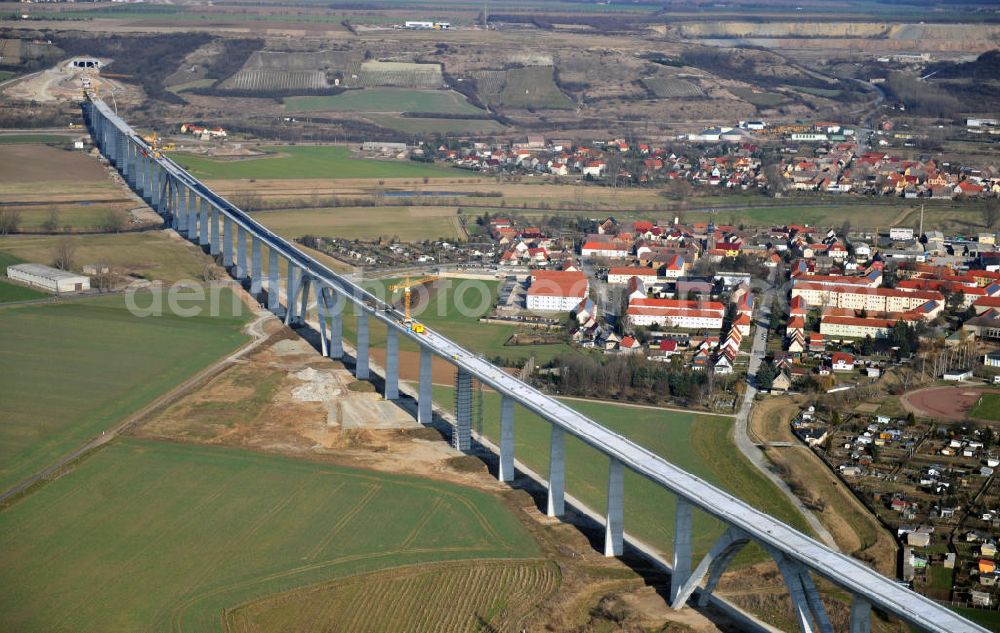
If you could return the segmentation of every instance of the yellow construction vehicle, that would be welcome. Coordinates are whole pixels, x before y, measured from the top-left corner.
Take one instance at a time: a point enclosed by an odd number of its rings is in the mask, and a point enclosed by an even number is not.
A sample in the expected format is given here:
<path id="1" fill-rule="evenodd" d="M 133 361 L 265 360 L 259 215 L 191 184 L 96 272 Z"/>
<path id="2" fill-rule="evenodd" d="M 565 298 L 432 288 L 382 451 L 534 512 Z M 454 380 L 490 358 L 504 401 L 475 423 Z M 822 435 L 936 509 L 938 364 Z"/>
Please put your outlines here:
<path id="1" fill-rule="evenodd" d="M 402 289 L 404 293 L 404 318 L 403 323 L 409 330 L 419 334 L 425 334 L 425 326 L 411 318 L 411 290 L 414 285 L 420 285 L 437 279 L 437 276 L 426 276 L 411 282 L 408 274 L 404 283 L 391 285 L 389 289 L 392 293 Z"/>

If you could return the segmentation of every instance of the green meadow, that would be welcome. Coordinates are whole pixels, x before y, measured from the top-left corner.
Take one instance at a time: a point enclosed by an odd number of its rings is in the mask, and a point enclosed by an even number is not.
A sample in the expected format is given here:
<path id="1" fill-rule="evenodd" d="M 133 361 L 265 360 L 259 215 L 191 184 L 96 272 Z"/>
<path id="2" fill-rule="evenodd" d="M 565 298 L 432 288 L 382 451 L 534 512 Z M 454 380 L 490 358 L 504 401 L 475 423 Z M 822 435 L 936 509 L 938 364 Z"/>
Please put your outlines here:
<path id="1" fill-rule="evenodd" d="M 537 546 L 512 513 L 492 494 L 442 482 L 370 472 L 232 449 L 120 438 L 88 458 L 72 473 L 45 486 L 0 513 L 0 621 L 5 632 L 58 631 L 99 631 L 106 633 L 144 631 L 219 631 L 228 611 L 264 597 L 370 571 L 422 563 L 468 559 L 537 557 Z"/>
<path id="2" fill-rule="evenodd" d="M 454 169 L 404 160 L 381 160 L 353 158 L 348 148 L 343 146 L 276 146 L 267 148 L 268 156 L 233 160 L 220 160 L 182 153 L 173 154 L 173 158 L 197 177 L 207 179 L 323 179 L 445 177 L 455 173 Z"/>
<path id="3" fill-rule="evenodd" d="M 805 532 L 811 533 L 804 518 L 785 496 L 740 453 L 731 437 L 733 418 L 668 410 L 565 399 L 566 404 L 608 428 L 647 448 L 671 463 L 735 495 L 758 509 L 774 516 Z M 674 495 L 636 474 L 626 470 L 625 485 L 625 530 L 666 554 L 672 551 L 675 504 Z M 600 513 L 606 507 L 608 459 L 581 441 L 567 435 L 566 444 L 566 491 Z M 546 478 L 548 471 L 551 425 L 522 407 L 515 407 L 515 457 Z M 707 551 L 722 532 L 723 524 L 696 510 L 693 521 L 694 549 L 697 557 Z M 483 392 L 482 432 L 495 442 L 499 432 L 499 394 Z M 434 386 L 434 401 L 451 410 L 454 399 L 452 387 Z M 739 564 L 756 562 L 764 556 L 760 549 L 750 548 L 738 557 Z"/>
<path id="4" fill-rule="evenodd" d="M 130 314 L 122 295 L 48 304 L 0 307 L 0 382 L 3 386 L 0 413 L 0 489 L 6 489 L 77 448 L 245 342 L 246 338 L 241 332 L 250 310 L 240 304 L 242 315 L 234 316 L 232 292 L 224 288 L 220 295 L 221 316 L 182 317 L 165 310 L 164 315 L 141 318 Z M 139 306 L 148 306 L 151 295 L 136 297 Z M 199 302 L 187 302 L 181 307 L 198 306 Z"/>

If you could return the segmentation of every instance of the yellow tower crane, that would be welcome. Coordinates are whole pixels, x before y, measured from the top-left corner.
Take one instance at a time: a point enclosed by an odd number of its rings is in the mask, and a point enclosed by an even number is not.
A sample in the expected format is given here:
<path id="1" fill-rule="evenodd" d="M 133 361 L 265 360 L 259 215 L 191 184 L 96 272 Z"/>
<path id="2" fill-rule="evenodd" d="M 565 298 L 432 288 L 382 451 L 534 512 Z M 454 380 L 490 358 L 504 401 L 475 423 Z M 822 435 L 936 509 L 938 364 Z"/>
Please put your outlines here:
<path id="1" fill-rule="evenodd" d="M 425 329 L 424 325 L 413 320 L 411 314 L 411 290 L 413 286 L 423 284 L 437 279 L 437 276 L 425 276 L 413 281 L 412 282 L 408 274 L 404 283 L 396 284 L 390 286 L 390 291 L 395 292 L 401 290 L 404 292 L 404 319 L 403 323 L 412 331 L 419 334 L 425 334 Z"/>

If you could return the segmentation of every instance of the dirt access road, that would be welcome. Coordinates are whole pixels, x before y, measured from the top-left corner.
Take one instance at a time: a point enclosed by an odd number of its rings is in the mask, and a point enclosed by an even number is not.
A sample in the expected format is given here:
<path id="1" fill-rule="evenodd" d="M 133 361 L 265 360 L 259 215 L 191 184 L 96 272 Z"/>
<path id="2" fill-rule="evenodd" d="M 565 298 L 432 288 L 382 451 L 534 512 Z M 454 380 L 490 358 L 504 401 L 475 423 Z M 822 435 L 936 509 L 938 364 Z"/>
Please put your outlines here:
<path id="1" fill-rule="evenodd" d="M 764 447 L 766 458 L 785 472 L 784 478 L 796 489 L 809 495 L 813 513 L 829 532 L 840 550 L 871 564 L 880 572 L 890 577 L 894 577 L 897 546 L 895 539 L 859 501 L 844 482 L 815 454 L 792 434 L 790 423 L 804 405 L 804 399 L 782 396 L 767 399 L 756 404 L 750 421 L 750 433 Z"/>

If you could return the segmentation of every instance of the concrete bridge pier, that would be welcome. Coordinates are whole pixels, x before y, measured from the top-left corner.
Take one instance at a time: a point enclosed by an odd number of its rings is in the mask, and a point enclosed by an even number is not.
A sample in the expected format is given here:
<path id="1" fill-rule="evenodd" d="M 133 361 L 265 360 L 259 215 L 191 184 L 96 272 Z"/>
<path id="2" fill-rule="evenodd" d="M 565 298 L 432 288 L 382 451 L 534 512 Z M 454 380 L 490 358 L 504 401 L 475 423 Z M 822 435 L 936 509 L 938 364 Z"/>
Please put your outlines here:
<path id="1" fill-rule="evenodd" d="M 262 293 L 262 245 L 260 239 L 254 236 L 251 242 L 251 281 L 250 294 L 256 298 Z"/>
<path id="2" fill-rule="evenodd" d="M 142 151 L 137 145 L 133 163 L 133 188 L 137 195 L 143 198 L 142 185 L 142 178 L 144 159 L 142 155 Z"/>
<path id="3" fill-rule="evenodd" d="M 673 544 L 672 569 L 670 593 L 670 602 L 674 603 L 685 584 L 691 576 L 692 554 L 692 504 L 680 496 L 676 496 L 675 525 Z"/>
<path id="4" fill-rule="evenodd" d="M 123 134 L 123 151 L 120 161 L 119 170 L 125 182 L 131 186 L 132 182 L 132 165 L 134 148 L 134 144 Z"/>
<path id="5" fill-rule="evenodd" d="M 300 306 L 294 320 L 295 325 L 302 325 L 306 322 L 311 287 L 312 277 L 303 270 L 300 273 Z"/>
<path id="6" fill-rule="evenodd" d="M 162 168 L 155 162 L 152 169 L 151 190 L 151 199 L 150 206 L 152 206 L 154 210 L 158 209 L 161 190 L 160 184 Z"/>
<path id="7" fill-rule="evenodd" d="M 321 355 L 325 357 L 329 356 L 329 345 L 327 331 L 327 319 L 329 311 L 328 296 L 329 289 L 318 282 L 315 287 L 315 297 L 317 306 L 318 320 L 320 331 Z"/>
<path id="8" fill-rule="evenodd" d="M 624 475 L 624 468 L 622 462 L 612 456 L 609 460 L 609 467 L 607 501 L 607 509 L 604 553 L 606 557 L 612 557 L 621 556 L 623 552 Z"/>
<path id="9" fill-rule="evenodd" d="M 279 279 L 280 275 L 279 262 L 280 253 L 275 249 L 270 247 L 268 258 L 269 265 L 267 290 L 268 294 L 268 308 L 273 314 L 277 315 L 280 307 L 279 297 L 280 289 L 280 283 Z"/>
<path id="10" fill-rule="evenodd" d="M 167 213 L 171 213 L 167 209 L 169 204 L 170 186 L 170 180 L 166 170 L 161 170 L 159 204 L 158 206 L 161 214 L 167 219 L 173 216 L 168 216 Z"/>
<path id="11" fill-rule="evenodd" d="M 117 168 L 119 163 L 121 146 L 120 143 L 120 133 L 116 128 L 106 121 L 103 121 L 105 128 L 104 142 L 102 144 L 102 149 L 113 165 Z"/>
<path id="12" fill-rule="evenodd" d="M 565 431 L 553 423 L 550 438 L 550 457 L 546 514 L 550 517 L 561 517 L 565 512 Z"/>
<path id="13" fill-rule="evenodd" d="M 136 193 L 140 193 L 141 180 L 140 177 L 140 170 L 142 158 L 141 154 L 141 150 L 137 144 L 133 146 L 133 151 L 131 177 L 132 177 L 131 184 Z"/>
<path id="14" fill-rule="evenodd" d="M 160 167 L 158 171 L 158 177 L 156 183 L 158 193 L 157 193 L 155 201 L 155 208 L 159 211 L 163 208 L 167 192 L 167 188 L 168 174 L 164 168 Z"/>
<path id="15" fill-rule="evenodd" d="M 458 368 L 456 378 L 455 409 L 456 425 L 453 431 L 452 440 L 452 447 L 463 452 L 471 449 L 472 397 L 472 374 Z"/>
<path id="16" fill-rule="evenodd" d="M 224 215 L 223 223 L 224 227 L 222 240 L 223 248 L 223 266 L 228 270 L 233 263 L 233 240 L 234 242 L 233 227 L 234 223 L 229 215 Z"/>
<path id="17" fill-rule="evenodd" d="M 417 421 L 422 424 L 431 424 L 433 417 L 432 390 L 432 375 L 433 353 L 429 347 L 421 346 L 420 348 Z"/>
<path id="18" fill-rule="evenodd" d="M 176 230 L 178 221 L 174 208 L 172 181 L 168 174 L 164 174 L 163 182 L 161 184 L 161 193 L 158 211 L 163 218 L 167 226 Z"/>
<path id="19" fill-rule="evenodd" d="M 357 329 L 356 362 L 355 376 L 359 380 L 368 380 L 370 375 L 369 366 L 369 315 L 365 309 L 361 308 L 357 316 Z"/>
<path id="20" fill-rule="evenodd" d="M 100 148 L 108 158 L 110 163 L 117 167 L 118 145 L 118 136 L 119 132 L 111 125 L 107 121 L 102 119 L 101 123 L 102 131 L 102 140 Z"/>
<path id="21" fill-rule="evenodd" d="M 500 450 L 498 472 L 498 480 L 505 482 L 512 482 L 514 477 L 514 402 L 508 395 L 503 395 L 501 399 L 500 415 L 499 446 Z"/>
<path id="22" fill-rule="evenodd" d="M 142 151 L 137 144 L 135 147 L 135 153 L 133 159 L 133 188 L 141 197 L 141 170 L 143 158 L 141 152 Z"/>
<path id="23" fill-rule="evenodd" d="M 148 155 L 143 158 L 142 179 L 143 177 L 142 196 L 147 203 L 151 203 L 152 199 L 152 177 L 154 161 L 153 158 Z"/>
<path id="24" fill-rule="evenodd" d="M 126 146 L 125 139 L 125 135 L 120 131 L 115 128 L 114 142 L 115 146 L 114 155 L 114 166 L 121 172 L 124 164 L 123 160 L 124 150 Z"/>
<path id="25" fill-rule="evenodd" d="M 180 219 L 178 211 L 176 184 L 173 178 L 168 175 L 165 180 L 163 200 L 161 206 L 170 225 L 175 231 L 180 231 L 179 227 Z"/>
<path id="26" fill-rule="evenodd" d="M 128 168 L 127 178 L 126 181 L 133 190 L 136 190 L 138 181 L 137 176 L 139 149 L 135 142 L 129 141 L 129 149 L 127 162 Z"/>
<path id="27" fill-rule="evenodd" d="M 173 191 L 175 215 L 177 220 L 176 229 L 182 236 L 186 234 L 189 219 L 187 211 L 187 206 L 188 202 L 186 194 L 186 188 L 175 178 L 173 181 Z"/>
<path id="28" fill-rule="evenodd" d="M 199 232 L 199 246 L 205 246 L 209 244 L 209 204 L 208 200 L 204 198 L 200 198 L 200 209 Z"/>
<path id="29" fill-rule="evenodd" d="M 871 633 L 871 603 L 865 597 L 853 593 L 851 607 L 850 633 Z"/>
<path id="30" fill-rule="evenodd" d="M 331 288 L 328 295 L 330 302 L 328 303 L 330 318 L 330 334 L 329 357 L 333 359 L 342 359 L 344 355 L 343 338 L 343 313 L 345 308 L 346 302 L 342 294 L 336 292 Z"/>
<path id="31" fill-rule="evenodd" d="M 242 282 L 248 274 L 247 263 L 246 241 L 247 234 L 246 230 L 242 225 L 238 225 L 236 238 L 237 242 L 237 252 L 236 273 L 235 277 Z"/>
<path id="32" fill-rule="evenodd" d="M 775 560 L 782 575 L 789 592 L 796 620 L 802 633 L 812 633 L 817 630 L 821 633 L 834 633 L 818 592 L 807 569 L 799 562 L 787 556 L 782 552 L 765 547 Z"/>
<path id="33" fill-rule="evenodd" d="M 221 250 L 219 209 L 213 205 L 210 212 L 211 216 L 210 223 L 210 254 L 214 257 L 219 255 Z"/>
<path id="34" fill-rule="evenodd" d="M 190 188 L 186 188 L 188 199 L 188 204 L 187 208 L 188 214 L 187 237 L 190 241 L 194 242 L 198 237 L 198 225 L 199 203 L 199 197 L 194 190 Z"/>
<path id="35" fill-rule="evenodd" d="M 707 576 L 705 588 L 700 592 L 698 604 L 702 606 L 707 605 L 710 596 L 716 584 L 730 561 L 749 541 L 749 537 L 740 529 L 730 526 L 719 538 L 705 555 L 694 570 L 676 590 L 671 586 L 671 593 L 674 597 L 670 607 L 676 610 L 682 609 L 695 590 Z"/>
<path id="36" fill-rule="evenodd" d="M 399 340 L 398 331 L 394 328 L 388 326 L 386 337 L 386 350 L 385 379 L 384 398 L 387 400 L 395 400 L 399 398 L 398 385 L 398 363 Z"/>
<path id="37" fill-rule="evenodd" d="M 163 185 L 164 175 L 164 169 L 157 164 L 154 167 L 153 189 L 151 207 L 159 214 L 163 216 L 162 210 L 164 198 L 164 189 Z"/>
<path id="38" fill-rule="evenodd" d="M 286 307 L 284 321 L 285 325 L 291 325 L 295 316 L 295 311 L 296 301 L 299 283 L 299 269 L 289 260 L 287 269 L 286 292 Z"/>
<path id="39" fill-rule="evenodd" d="M 145 200 L 147 196 L 146 187 L 146 178 L 148 158 L 143 154 L 141 149 L 137 158 L 136 181 L 136 190 L 140 197 Z"/>

